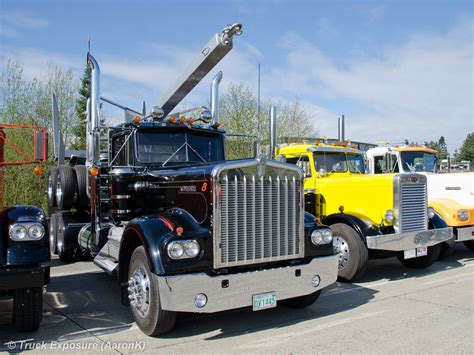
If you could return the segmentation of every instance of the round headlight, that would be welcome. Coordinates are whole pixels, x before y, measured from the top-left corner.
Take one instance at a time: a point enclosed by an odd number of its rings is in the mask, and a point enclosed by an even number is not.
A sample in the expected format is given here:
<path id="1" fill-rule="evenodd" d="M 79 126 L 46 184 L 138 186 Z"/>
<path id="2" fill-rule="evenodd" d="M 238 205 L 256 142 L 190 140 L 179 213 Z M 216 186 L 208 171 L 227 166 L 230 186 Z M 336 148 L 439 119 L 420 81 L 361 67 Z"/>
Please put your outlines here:
<path id="1" fill-rule="evenodd" d="M 385 213 L 385 214 L 384 218 L 386 222 L 391 223 L 394 221 L 394 214 L 392 210 L 387 210 Z"/>
<path id="2" fill-rule="evenodd" d="M 184 248 L 185 250 L 186 255 L 190 257 L 195 257 L 199 254 L 200 250 L 200 247 L 197 241 L 196 241 L 193 240 L 186 243 Z"/>
<path id="3" fill-rule="evenodd" d="M 12 240 L 19 241 L 24 240 L 27 236 L 27 231 L 25 227 L 19 224 L 14 224 L 10 226 L 9 231 L 9 235 Z"/>
<path id="4" fill-rule="evenodd" d="M 167 248 L 168 256 L 173 259 L 179 259 L 183 256 L 184 252 L 184 249 L 181 243 L 179 242 L 171 242 L 168 246 Z"/>
<path id="5" fill-rule="evenodd" d="M 457 216 L 458 214 L 458 219 L 461 221 L 467 221 L 469 219 L 469 215 L 468 210 L 459 210 Z"/>
<path id="6" fill-rule="evenodd" d="M 45 232 L 44 227 L 40 224 L 32 224 L 28 229 L 28 235 L 30 239 L 32 239 L 36 240 L 40 239 L 44 236 Z"/>
<path id="7" fill-rule="evenodd" d="M 428 207 L 427 212 L 427 214 L 430 219 L 434 217 L 435 215 L 435 211 L 432 207 Z"/>
<path id="8" fill-rule="evenodd" d="M 326 229 L 323 233 L 323 239 L 324 243 L 328 244 L 332 242 L 333 238 L 332 231 L 330 229 Z"/>
<path id="9" fill-rule="evenodd" d="M 323 235 L 321 231 L 320 230 L 316 230 L 312 232 L 311 237 L 311 241 L 313 245 L 319 245 L 322 243 L 323 239 Z"/>

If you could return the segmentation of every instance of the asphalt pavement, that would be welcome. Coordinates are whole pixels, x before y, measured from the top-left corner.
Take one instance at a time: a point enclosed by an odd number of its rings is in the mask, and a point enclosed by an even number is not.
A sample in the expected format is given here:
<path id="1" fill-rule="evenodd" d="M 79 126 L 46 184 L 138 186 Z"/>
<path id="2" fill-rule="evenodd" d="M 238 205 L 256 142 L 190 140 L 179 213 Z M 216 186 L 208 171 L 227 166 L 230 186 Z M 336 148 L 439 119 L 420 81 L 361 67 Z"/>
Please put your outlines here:
<path id="1" fill-rule="evenodd" d="M 367 273 L 359 283 L 337 283 L 325 289 L 319 300 L 309 308 L 296 310 L 283 306 L 255 313 L 249 308 L 208 315 L 180 314 L 174 330 L 169 334 L 153 338 L 145 336 L 133 322 L 128 308 L 120 304 L 119 288 L 115 280 L 88 261 L 65 265 L 55 258 L 52 264 L 52 279 L 45 295 L 43 321 L 39 330 L 33 333 L 16 333 L 11 325 L 10 316 L 12 301 L 6 298 L 0 299 L 0 351 L 42 353 L 61 352 L 92 353 L 100 351 L 107 353 L 129 353 L 136 352 L 172 354 L 177 353 L 415 353 L 441 353 L 445 354 L 474 353 L 474 253 L 459 244 L 452 255 L 424 270 L 406 269 L 395 258 L 370 261 Z"/>

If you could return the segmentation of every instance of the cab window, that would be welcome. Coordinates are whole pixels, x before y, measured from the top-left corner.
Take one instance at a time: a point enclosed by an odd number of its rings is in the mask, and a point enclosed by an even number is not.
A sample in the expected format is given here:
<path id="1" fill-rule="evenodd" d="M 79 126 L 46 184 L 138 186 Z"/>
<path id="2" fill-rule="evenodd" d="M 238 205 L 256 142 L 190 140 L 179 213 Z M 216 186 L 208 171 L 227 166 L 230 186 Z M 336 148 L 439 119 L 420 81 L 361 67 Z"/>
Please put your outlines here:
<path id="1" fill-rule="evenodd" d="M 289 163 L 294 164 L 298 166 L 303 170 L 305 178 L 311 177 L 311 167 L 309 159 L 309 157 L 305 155 L 300 157 L 288 158 L 286 159 L 287 163 Z"/>

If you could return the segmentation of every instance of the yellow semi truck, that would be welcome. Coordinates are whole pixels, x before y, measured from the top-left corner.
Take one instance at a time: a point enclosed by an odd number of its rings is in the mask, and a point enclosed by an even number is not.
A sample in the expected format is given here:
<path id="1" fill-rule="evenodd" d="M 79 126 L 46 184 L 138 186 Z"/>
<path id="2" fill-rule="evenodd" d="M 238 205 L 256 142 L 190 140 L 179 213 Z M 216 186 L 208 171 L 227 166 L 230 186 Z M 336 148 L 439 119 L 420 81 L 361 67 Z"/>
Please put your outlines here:
<path id="1" fill-rule="evenodd" d="M 463 242 L 467 248 L 474 251 L 474 176 L 474 172 L 438 173 L 436 166 L 436 151 L 423 146 L 398 145 L 400 146 L 384 146 L 372 148 L 367 151 L 367 157 L 369 170 L 371 174 L 394 173 L 408 173 L 415 172 L 426 176 L 428 187 L 428 204 L 445 220 L 447 224 L 453 228 L 455 242 Z M 448 244 L 444 243 L 441 257 L 449 254 L 452 250 L 453 243 Z"/>
<path id="2" fill-rule="evenodd" d="M 270 154 L 278 159 L 297 165 L 304 170 L 305 209 L 319 218 L 321 222 L 330 226 L 333 232 L 334 247 L 339 255 L 339 278 L 346 280 L 355 280 L 365 272 L 369 258 L 378 258 L 396 256 L 404 266 L 415 268 L 425 268 L 437 261 L 440 251 L 440 244 L 452 238 L 452 229 L 427 204 L 427 177 L 418 173 L 370 175 L 365 172 L 364 152 L 347 142 L 336 144 L 328 144 L 323 141 L 307 142 L 300 144 L 276 144 L 276 112 L 270 119 Z"/>

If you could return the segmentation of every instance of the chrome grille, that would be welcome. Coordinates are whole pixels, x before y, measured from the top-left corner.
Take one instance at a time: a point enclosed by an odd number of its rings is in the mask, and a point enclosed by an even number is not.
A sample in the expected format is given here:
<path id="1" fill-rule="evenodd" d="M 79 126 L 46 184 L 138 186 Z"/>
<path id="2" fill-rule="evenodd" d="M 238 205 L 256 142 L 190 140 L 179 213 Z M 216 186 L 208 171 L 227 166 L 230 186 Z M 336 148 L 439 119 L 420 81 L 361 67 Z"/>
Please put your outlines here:
<path id="1" fill-rule="evenodd" d="M 418 179 L 411 177 L 416 183 L 408 179 L 401 182 L 400 191 L 399 220 L 400 232 L 407 232 L 425 230 L 427 229 L 428 220 L 427 211 L 427 190 L 426 179 Z"/>
<path id="2" fill-rule="evenodd" d="M 217 192 L 215 200 L 214 215 L 214 237 L 215 253 L 214 264 L 215 268 L 259 263 L 264 262 L 298 258 L 303 256 L 303 208 L 302 181 L 297 171 L 272 168 L 266 175 L 258 174 L 256 167 L 252 166 L 246 169 L 241 169 L 239 174 L 234 173 L 230 170 L 224 170 L 216 177 L 215 186 Z"/>

